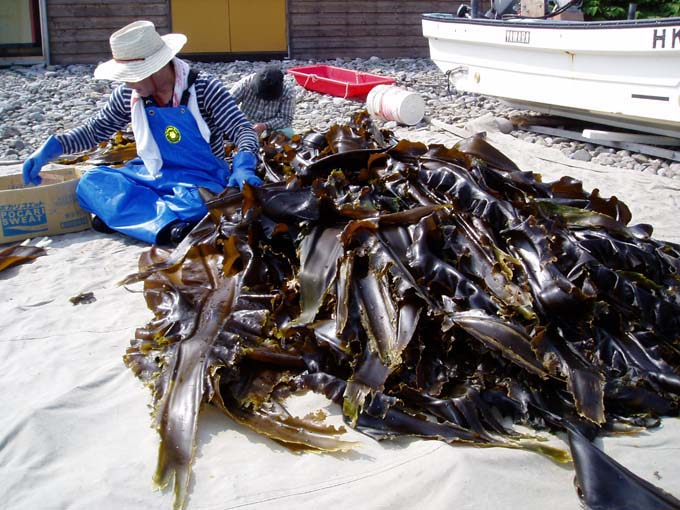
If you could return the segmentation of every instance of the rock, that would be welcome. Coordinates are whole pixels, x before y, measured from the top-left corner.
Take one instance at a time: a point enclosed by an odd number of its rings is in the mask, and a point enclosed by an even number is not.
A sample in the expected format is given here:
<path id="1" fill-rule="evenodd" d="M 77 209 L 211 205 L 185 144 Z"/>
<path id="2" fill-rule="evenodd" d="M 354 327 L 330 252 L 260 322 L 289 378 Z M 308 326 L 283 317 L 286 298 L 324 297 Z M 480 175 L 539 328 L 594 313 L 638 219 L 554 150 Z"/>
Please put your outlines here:
<path id="1" fill-rule="evenodd" d="M 577 143 L 567 138 L 543 135 L 514 129 L 509 119 L 514 115 L 534 115 L 530 112 L 508 106 L 495 98 L 465 93 L 450 86 L 445 76 L 430 59 L 383 59 L 374 56 L 364 59 L 335 59 L 326 61 L 304 60 L 282 60 L 282 68 L 325 63 L 396 78 L 398 84 L 422 95 L 426 101 L 426 116 L 458 127 L 475 126 L 474 131 L 496 131 L 558 150 L 574 160 L 594 161 L 601 165 L 635 169 L 645 173 L 663 168 L 669 176 L 680 175 L 680 163 L 651 158 L 590 143 Z M 58 66 L 51 65 L 17 66 L 0 69 L 0 156 L 9 151 L 11 159 L 25 158 L 51 134 L 82 125 L 100 110 L 119 83 L 93 79 L 94 64 Z M 309 91 L 296 84 L 296 111 L 293 127 L 299 133 L 326 129 L 335 123 L 347 122 L 353 114 L 365 108 L 365 103 L 355 99 L 346 99 Z M 237 61 L 228 62 L 191 62 L 192 67 L 219 77 L 227 87 L 260 67 L 264 62 Z M 423 129 L 424 123 L 407 127 L 376 120 L 376 126 L 388 129 L 402 128 L 405 134 Z M 295 84 L 293 77 L 289 75 L 285 78 Z M 434 128 L 430 126 L 434 139 L 437 135 Z"/>
<path id="2" fill-rule="evenodd" d="M 492 114 L 488 114 L 480 117 L 475 117 L 470 120 L 465 124 L 465 128 L 471 132 L 475 133 L 480 132 L 495 132 L 498 130 L 498 126 L 496 122 L 496 118 Z"/>
<path id="3" fill-rule="evenodd" d="M 10 125 L 6 125 L 4 126 L 0 126 L 0 140 L 11 138 L 20 135 L 20 131 L 14 127 Z"/>
<path id="4" fill-rule="evenodd" d="M 514 126 L 511 121 L 505 118 L 497 116 L 495 120 L 499 131 L 504 134 L 509 134 L 514 130 Z"/>
<path id="5" fill-rule="evenodd" d="M 21 140 L 14 140 L 10 141 L 9 146 L 13 149 L 20 151 L 24 149 L 25 147 L 25 143 Z"/>
<path id="6" fill-rule="evenodd" d="M 607 166 L 613 166 L 615 161 L 613 157 L 610 155 L 605 153 L 601 153 L 596 156 L 596 157 L 592 159 L 592 162 L 602 165 Z"/>
<path id="7" fill-rule="evenodd" d="M 572 159 L 582 161 L 591 161 L 592 157 L 590 153 L 587 150 L 583 149 L 578 149 L 569 156 Z"/>

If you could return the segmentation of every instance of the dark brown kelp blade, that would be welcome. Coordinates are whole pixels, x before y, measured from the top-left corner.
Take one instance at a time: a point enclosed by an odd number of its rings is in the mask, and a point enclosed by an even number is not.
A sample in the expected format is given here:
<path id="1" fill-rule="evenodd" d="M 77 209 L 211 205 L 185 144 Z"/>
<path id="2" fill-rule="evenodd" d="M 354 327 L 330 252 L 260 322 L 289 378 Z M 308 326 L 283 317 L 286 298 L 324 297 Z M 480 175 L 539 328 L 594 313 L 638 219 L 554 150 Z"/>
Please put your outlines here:
<path id="1" fill-rule="evenodd" d="M 473 337 L 490 348 L 499 351 L 504 357 L 528 371 L 545 379 L 548 375 L 532 350 L 530 338 L 519 328 L 507 322 L 480 312 L 473 310 L 464 312 L 455 312 L 451 318 L 453 323 L 459 326 Z"/>
<path id="2" fill-rule="evenodd" d="M 131 132 L 125 132 L 117 131 L 107 141 L 100 143 L 97 147 L 92 150 L 71 155 L 65 155 L 59 158 L 56 162 L 63 164 L 70 164 L 85 163 L 91 165 L 121 166 L 137 156 L 136 145 Z"/>
<path id="3" fill-rule="evenodd" d="M 300 300 L 301 312 L 297 321 L 303 324 L 313 322 L 326 296 L 339 268 L 338 264 L 342 251 L 342 245 L 339 237 L 342 230 L 333 228 L 315 229 L 301 241 L 299 250 L 300 268 L 298 276 L 300 287 Z"/>
<path id="4" fill-rule="evenodd" d="M 506 171 L 511 172 L 519 170 L 515 163 L 486 141 L 486 133 L 478 133 L 469 138 L 464 139 L 457 143 L 454 148 L 461 152 L 480 159 L 490 166 Z"/>
<path id="5" fill-rule="evenodd" d="M 41 256 L 46 255 L 46 250 L 41 247 L 33 246 L 15 245 L 0 250 L 0 272 L 10 267 L 21 264 L 31 262 L 36 258 Z"/>
<path id="6" fill-rule="evenodd" d="M 550 327 L 548 332 L 540 330 L 531 340 L 533 350 L 551 374 L 559 376 L 567 380 L 569 392 L 573 395 L 575 407 L 579 415 L 599 425 L 605 423 L 604 400 L 604 378 L 593 364 L 589 363 L 566 346 L 562 339 L 554 339 L 552 335 L 560 335 Z"/>
<path id="7" fill-rule="evenodd" d="M 176 508 L 185 504 L 201 405 L 214 405 L 228 417 L 294 450 L 336 451 L 350 447 L 341 430 L 325 425 L 316 416 L 294 417 L 286 409 L 286 397 L 306 391 L 321 393 L 341 407 L 346 424 L 376 439 L 413 436 L 482 447 L 501 446 L 538 451 L 561 463 L 569 460 L 568 452 L 551 449 L 513 429 L 511 423 L 572 435 L 571 446 L 585 502 L 595 508 L 614 510 L 606 501 L 621 501 L 612 480 L 624 480 L 622 493 L 642 492 L 637 504 L 680 509 L 677 503 L 615 464 L 589 441 L 620 426 L 643 427 L 658 424 L 660 415 L 678 416 L 680 399 L 680 246 L 654 239 L 648 226 L 629 225 L 630 214 L 624 202 L 585 191 L 580 183 L 570 178 L 545 184 L 537 173 L 523 172 L 479 136 L 449 148 L 395 140 L 389 131 L 378 132 L 366 114 L 359 114 L 347 125 L 282 141 L 271 137 L 262 150 L 267 184 L 205 197 L 210 213 L 172 254 L 153 249 L 140 258 L 140 271 L 125 282 L 144 281 L 145 299 L 155 318 L 137 331 L 124 361 L 152 389 L 155 423 L 161 437 L 157 482 L 175 484 Z"/>
<path id="8" fill-rule="evenodd" d="M 87 163 L 95 165 L 105 165 L 112 166 L 121 165 L 134 158 L 137 157 L 136 144 L 130 133 L 116 132 L 109 141 L 103 144 L 90 154 Z"/>
<path id="9" fill-rule="evenodd" d="M 677 510 L 680 506 L 680 500 L 637 476 L 620 464 L 605 454 L 583 435 L 576 431 L 569 431 L 569 442 L 575 465 L 577 486 L 579 491 L 579 495 L 589 510 L 638 510 L 642 509 L 667 510 Z"/>

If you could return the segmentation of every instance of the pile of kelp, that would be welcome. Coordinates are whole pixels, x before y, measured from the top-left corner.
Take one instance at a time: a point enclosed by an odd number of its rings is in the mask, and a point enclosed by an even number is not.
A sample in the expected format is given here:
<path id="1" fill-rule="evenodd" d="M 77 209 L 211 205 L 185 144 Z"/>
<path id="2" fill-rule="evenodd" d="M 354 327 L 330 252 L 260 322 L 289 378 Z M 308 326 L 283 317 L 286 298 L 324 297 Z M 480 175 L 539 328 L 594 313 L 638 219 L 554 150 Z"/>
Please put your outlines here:
<path id="1" fill-rule="evenodd" d="M 478 135 L 449 148 L 394 139 L 392 132 L 377 130 L 363 112 L 347 124 L 289 139 L 271 138 L 263 147 L 265 185 L 206 198 L 210 213 L 172 253 L 153 248 L 141 256 L 140 271 L 125 282 L 144 281 L 145 299 L 155 318 L 137 332 L 124 360 L 153 391 L 155 425 L 162 438 L 155 481 L 161 485 L 175 481 L 176 506 L 184 505 L 190 476 L 198 414 L 203 403 L 213 404 L 234 420 L 294 449 L 341 450 L 351 447 L 337 430 L 315 417 L 298 418 L 286 412 L 285 398 L 310 389 L 340 404 L 346 424 L 374 438 L 383 439 L 403 435 L 437 439 L 456 444 L 530 448 L 562 461 L 574 460 L 579 495 L 593 509 L 649 508 L 678 509 L 680 502 L 619 465 L 590 443 L 599 434 L 636 430 L 658 424 L 661 415 L 677 416 L 680 397 L 680 246 L 653 239 L 650 225 L 627 225 L 632 218 L 625 203 L 587 191 L 571 177 L 544 184 L 537 174 L 521 170 Z M 572 455 L 543 447 L 510 427 L 511 423 L 567 434 Z"/>

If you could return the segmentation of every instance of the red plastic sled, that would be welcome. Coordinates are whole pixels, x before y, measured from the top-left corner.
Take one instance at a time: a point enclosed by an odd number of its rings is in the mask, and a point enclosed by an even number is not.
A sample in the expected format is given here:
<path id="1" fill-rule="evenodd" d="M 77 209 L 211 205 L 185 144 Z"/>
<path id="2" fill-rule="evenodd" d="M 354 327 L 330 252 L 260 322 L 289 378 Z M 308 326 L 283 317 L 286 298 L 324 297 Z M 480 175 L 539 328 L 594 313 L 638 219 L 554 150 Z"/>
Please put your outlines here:
<path id="1" fill-rule="evenodd" d="M 287 72 L 295 77 L 297 83 L 306 89 L 345 98 L 366 96 L 373 87 L 383 84 L 393 84 L 396 80 L 392 78 L 369 73 L 352 70 L 326 65 L 305 66 L 289 68 Z"/>

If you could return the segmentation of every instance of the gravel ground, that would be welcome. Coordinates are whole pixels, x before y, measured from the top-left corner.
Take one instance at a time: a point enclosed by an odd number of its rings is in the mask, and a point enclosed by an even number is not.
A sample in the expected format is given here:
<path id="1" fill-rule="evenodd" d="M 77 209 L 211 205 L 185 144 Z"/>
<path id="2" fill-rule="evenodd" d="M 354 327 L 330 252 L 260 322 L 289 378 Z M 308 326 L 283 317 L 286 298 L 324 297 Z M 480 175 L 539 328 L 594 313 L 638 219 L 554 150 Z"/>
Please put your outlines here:
<path id="1" fill-rule="evenodd" d="M 430 129 L 437 132 L 442 130 L 428 122 L 433 120 L 457 127 L 464 127 L 467 122 L 481 118 L 492 119 L 500 130 L 530 142 L 558 149 L 571 158 L 629 170 L 644 172 L 680 180 L 680 163 L 622 150 L 514 129 L 508 119 L 515 115 L 531 113 L 514 109 L 494 98 L 455 92 L 448 87 L 445 75 L 428 59 L 381 59 L 373 57 L 366 59 L 315 61 L 286 60 L 281 63 L 284 68 L 323 63 L 394 77 L 398 86 L 418 93 L 425 99 L 426 109 L 423 122 L 408 129 Z M 94 65 L 72 65 L 68 66 L 17 66 L 0 69 L 0 163 L 21 161 L 27 157 L 52 133 L 57 133 L 78 126 L 97 112 L 102 106 L 115 83 L 92 79 Z M 324 130 L 335 123 L 347 121 L 353 113 L 366 108 L 365 102 L 320 94 L 297 87 L 297 103 L 294 130 L 301 133 L 310 130 Z M 261 67 L 265 62 L 236 61 L 225 63 L 192 62 L 193 66 L 218 76 L 228 86 L 236 82 L 240 77 Z M 379 121 L 383 127 L 394 128 L 397 123 L 386 121 Z"/>

